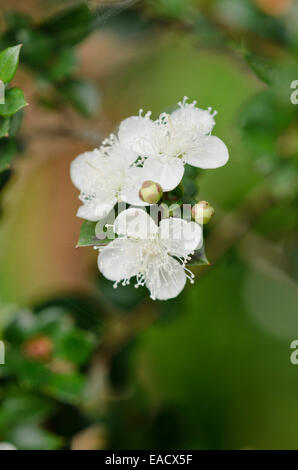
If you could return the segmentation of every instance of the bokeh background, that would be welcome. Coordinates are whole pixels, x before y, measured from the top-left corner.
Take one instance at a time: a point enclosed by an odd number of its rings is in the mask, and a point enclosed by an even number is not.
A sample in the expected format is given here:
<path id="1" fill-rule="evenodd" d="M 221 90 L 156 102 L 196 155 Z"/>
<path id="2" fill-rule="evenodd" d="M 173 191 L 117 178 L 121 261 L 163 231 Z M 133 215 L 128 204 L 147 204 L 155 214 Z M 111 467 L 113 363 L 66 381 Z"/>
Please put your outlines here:
<path id="1" fill-rule="evenodd" d="M 291 82 L 298 79 L 298 2 L 294 0 L 117 0 L 113 1 L 1 0 L 1 49 L 21 43 L 20 65 L 12 84 L 21 87 L 29 105 L 23 111 L 20 130 L 6 138 L 14 141 L 16 152 L 1 192 L 0 243 L 0 332 L 6 347 L 6 365 L 0 365 L 0 441 L 8 441 L 22 449 L 248 449 L 298 449 L 298 365 L 291 364 L 291 342 L 298 338 L 298 248 L 297 244 L 298 104 L 291 103 Z M 139 109 L 152 110 L 154 116 L 171 109 L 185 95 L 203 107 L 211 106 L 218 111 L 215 134 L 222 138 L 230 150 L 230 161 L 222 169 L 202 171 L 193 183 L 200 199 L 208 200 L 216 209 L 215 217 L 205 230 L 206 248 L 211 266 L 195 267 L 196 283 L 187 287 L 178 298 L 165 302 L 151 301 L 146 292 L 128 287 L 116 289 L 97 272 L 96 253 L 91 247 L 75 249 L 82 221 L 75 216 L 79 201 L 69 178 L 69 164 L 76 155 L 97 145 L 123 118 L 137 113 Z"/>

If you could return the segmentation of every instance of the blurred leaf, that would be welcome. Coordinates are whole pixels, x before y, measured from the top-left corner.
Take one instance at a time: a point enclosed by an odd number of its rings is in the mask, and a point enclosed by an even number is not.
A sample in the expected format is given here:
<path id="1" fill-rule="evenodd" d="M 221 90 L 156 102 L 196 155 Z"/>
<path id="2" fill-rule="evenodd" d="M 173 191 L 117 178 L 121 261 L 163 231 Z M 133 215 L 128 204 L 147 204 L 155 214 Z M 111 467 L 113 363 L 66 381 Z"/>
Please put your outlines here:
<path id="1" fill-rule="evenodd" d="M 15 11 L 9 11 L 9 10 L 5 12 L 5 18 L 6 24 L 9 29 L 16 30 L 30 26 L 32 22 L 31 18 L 27 15 L 26 14 Z"/>
<path id="2" fill-rule="evenodd" d="M 6 440 L 14 443 L 17 449 L 26 450 L 52 450 L 59 449 L 62 445 L 63 442 L 61 438 L 47 431 L 42 429 L 36 425 L 27 425 L 20 424 L 5 434 Z"/>
<path id="3" fill-rule="evenodd" d="M 42 68 L 45 67 L 47 68 L 51 59 L 53 51 L 53 37 L 49 37 L 41 31 L 30 29 L 21 29 L 18 33 L 17 37 L 21 40 L 23 44 L 23 48 L 22 55 L 24 63 L 36 69 L 37 73 L 42 74 Z"/>
<path id="4" fill-rule="evenodd" d="M 20 129 L 23 117 L 23 110 L 21 109 L 10 118 L 10 124 L 9 135 L 12 136 L 16 136 L 18 132 Z"/>
<path id="5" fill-rule="evenodd" d="M 5 102 L 4 104 L 0 104 L 0 116 L 5 117 L 9 117 L 25 106 L 27 105 L 24 95 L 22 90 L 18 88 L 11 88 L 6 91 L 5 96 Z"/>
<path id="6" fill-rule="evenodd" d="M 70 313 L 75 318 L 77 327 L 96 332 L 97 336 L 100 334 L 102 319 L 101 314 L 102 310 L 102 306 L 97 297 L 93 296 L 89 293 L 88 294 L 81 292 L 74 293 L 74 291 L 61 296 L 53 297 L 36 306 L 35 309 L 38 313 L 50 307 L 62 308 L 66 313 Z"/>
<path id="7" fill-rule="evenodd" d="M 0 142 L 0 173 L 5 171 L 10 168 L 12 159 L 17 150 L 17 148 L 16 144 L 14 140 L 9 138 L 2 138 Z"/>
<path id="8" fill-rule="evenodd" d="M 2 404 L 0 411 L 0 426 L 1 430 L 6 430 L 10 427 L 17 425 L 20 422 L 39 422 L 53 412 L 54 406 L 48 399 L 23 391 L 14 397 L 9 395 Z"/>
<path id="9" fill-rule="evenodd" d="M 94 347 L 95 342 L 93 337 L 92 337 L 87 333 L 82 330 L 77 329 L 73 329 L 62 337 L 57 346 L 56 354 L 76 364 L 84 364 L 88 359 Z"/>
<path id="10" fill-rule="evenodd" d="M 77 64 L 77 61 L 73 49 L 67 48 L 62 50 L 51 65 L 48 75 L 49 78 L 54 81 L 58 81 L 67 77 L 72 74 Z"/>
<path id="11" fill-rule="evenodd" d="M 12 173 L 11 169 L 8 169 L 8 170 L 0 172 L 0 190 L 2 190 L 8 182 L 12 174 Z"/>
<path id="12" fill-rule="evenodd" d="M 41 27 L 43 32 L 54 38 L 56 43 L 60 46 L 61 44 L 66 45 L 75 45 L 84 39 L 91 31 L 91 27 L 93 16 L 91 10 L 85 2 L 74 7 L 57 13 L 44 22 Z"/>
<path id="13" fill-rule="evenodd" d="M 210 265 L 210 263 L 206 256 L 204 244 L 200 249 L 195 251 L 195 252 L 192 256 L 190 261 L 186 264 L 191 265 Z"/>
<path id="14" fill-rule="evenodd" d="M 8 135 L 8 134 L 10 127 L 10 119 L 8 118 L 0 118 L 0 138 L 9 136 Z"/>
<path id="15" fill-rule="evenodd" d="M 247 51 L 244 55 L 244 57 L 248 64 L 258 77 L 261 80 L 267 84 L 270 84 L 272 80 L 272 76 L 274 68 L 274 67 L 273 63 L 268 61 L 266 58 L 258 56 L 255 54 L 249 51 Z"/>
<path id="16" fill-rule="evenodd" d="M 10 82 L 14 76 L 16 72 L 18 64 L 19 58 L 20 49 L 22 45 L 18 45 L 13 47 L 9 47 L 0 53 L 0 79 L 5 83 Z"/>
<path id="17" fill-rule="evenodd" d="M 114 305 L 124 311 L 128 313 L 144 300 L 144 299 L 148 297 L 148 290 L 144 287 L 134 288 L 135 282 L 132 278 L 129 285 L 123 286 L 119 284 L 116 290 L 113 286 L 113 283 L 102 276 L 100 279 L 100 287 L 102 295 Z"/>
<path id="18" fill-rule="evenodd" d="M 91 83 L 77 80 L 71 80 L 59 86 L 59 90 L 66 99 L 84 116 L 89 118 L 95 116 L 99 112 L 100 104 L 100 96 L 97 87 L 92 84 Z"/>
<path id="19" fill-rule="evenodd" d="M 46 388 L 49 393 L 56 398 L 70 403 L 75 403 L 80 401 L 85 384 L 85 380 L 84 376 L 73 373 L 68 374 L 53 374 L 50 382 Z"/>

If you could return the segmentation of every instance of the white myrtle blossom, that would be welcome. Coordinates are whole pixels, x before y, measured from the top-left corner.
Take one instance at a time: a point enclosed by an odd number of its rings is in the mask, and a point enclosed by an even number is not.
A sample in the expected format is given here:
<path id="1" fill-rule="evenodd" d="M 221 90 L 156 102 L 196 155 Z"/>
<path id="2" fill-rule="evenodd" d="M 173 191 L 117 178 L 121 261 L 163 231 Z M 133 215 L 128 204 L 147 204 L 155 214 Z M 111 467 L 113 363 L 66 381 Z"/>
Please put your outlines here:
<path id="1" fill-rule="evenodd" d="M 117 202 L 123 201 L 130 204 L 147 205 L 147 203 L 141 201 L 138 195 L 138 191 L 144 179 L 143 170 L 133 165 L 138 156 L 133 150 L 123 147 L 116 136 L 112 135 L 105 140 L 100 148 L 88 151 L 80 155 L 71 163 L 70 174 L 73 184 L 80 190 L 80 194 L 79 198 L 83 204 L 78 210 L 77 215 L 82 218 L 92 221 L 96 221 L 105 217 L 111 210 Z"/>
<path id="2" fill-rule="evenodd" d="M 106 278 L 114 282 L 115 288 L 120 282 L 124 285 L 130 284 L 130 278 L 136 276 L 136 287 L 145 285 L 149 290 L 152 299 L 166 300 L 175 297 L 183 290 L 187 277 L 192 283 L 194 275 L 186 268 L 186 264 L 190 259 L 190 255 L 202 245 L 202 230 L 201 225 L 178 218 L 170 218 L 162 220 L 158 227 L 150 216 L 142 209 L 131 208 L 122 212 L 115 220 L 113 228 L 118 237 L 100 250 L 98 258 L 98 268 Z"/>
<path id="3" fill-rule="evenodd" d="M 142 116 L 142 109 L 138 116 L 133 116 L 124 120 L 120 125 L 118 136 L 121 144 L 135 152 L 144 159 L 143 169 L 147 179 L 159 183 L 164 191 L 173 190 L 180 182 L 184 173 L 184 164 L 189 164 L 193 166 L 205 169 L 216 168 L 225 165 L 229 158 L 227 146 L 217 137 L 210 134 L 215 124 L 214 116 L 217 112 L 212 112 L 211 108 L 203 110 L 196 107 L 196 101 L 187 104 L 187 96 L 178 104 L 179 108 L 170 114 L 162 113 L 156 121 L 151 120 L 149 112 Z"/>

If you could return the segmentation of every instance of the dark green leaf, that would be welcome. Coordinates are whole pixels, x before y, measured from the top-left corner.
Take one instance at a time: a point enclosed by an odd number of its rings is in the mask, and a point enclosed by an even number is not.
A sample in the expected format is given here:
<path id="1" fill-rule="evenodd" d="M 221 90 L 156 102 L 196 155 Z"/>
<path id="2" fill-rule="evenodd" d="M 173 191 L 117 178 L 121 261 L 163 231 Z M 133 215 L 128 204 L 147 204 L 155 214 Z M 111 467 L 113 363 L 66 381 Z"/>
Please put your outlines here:
<path id="1" fill-rule="evenodd" d="M 27 393 L 23 392 L 15 396 L 9 396 L 2 405 L 0 412 L 0 426 L 1 430 L 6 429 L 17 424 L 21 421 L 31 422 L 35 422 L 45 418 L 53 409 L 53 404 L 46 399 L 34 394 Z"/>
<path id="2" fill-rule="evenodd" d="M 91 117 L 95 116 L 98 112 L 100 107 L 100 96 L 97 87 L 92 84 L 88 82 L 71 80 L 73 81 L 67 82 L 59 87 L 59 90 L 63 95 L 83 116 L 87 117 Z"/>
<path id="3" fill-rule="evenodd" d="M 17 150 L 16 144 L 14 140 L 14 139 L 7 138 L 3 138 L 0 142 L 0 173 L 5 171 L 9 169 L 11 165 L 12 159 Z"/>
<path id="4" fill-rule="evenodd" d="M 23 61 L 28 65 L 36 69 L 37 72 L 42 75 L 42 71 L 41 68 L 47 68 L 52 58 L 53 48 L 53 38 L 48 36 L 42 32 L 30 29 L 23 29 L 17 34 L 23 44 L 23 49 L 22 53 Z"/>
<path id="5" fill-rule="evenodd" d="M 85 381 L 84 376 L 74 373 L 69 374 L 65 373 L 63 374 L 53 374 L 52 378 L 47 390 L 51 395 L 66 402 L 75 403 L 79 401 L 85 385 Z"/>
<path id="6" fill-rule="evenodd" d="M 267 84 L 270 84 L 272 79 L 272 75 L 274 70 L 274 64 L 270 62 L 263 57 L 260 57 L 250 52 L 245 52 L 244 57 L 250 67 L 255 73 L 258 77 L 261 80 Z"/>
<path id="7" fill-rule="evenodd" d="M 76 329 L 74 328 L 62 337 L 57 346 L 57 354 L 58 356 L 77 364 L 84 364 L 90 355 L 93 349 L 94 345 L 93 337 L 88 334 L 82 330 Z"/>
<path id="8" fill-rule="evenodd" d="M 79 238 L 78 242 L 77 247 L 92 246 L 103 246 L 110 242 L 111 240 L 107 238 L 103 239 L 101 237 L 101 239 L 97 237 L 95 231 L 97 223 L 98 222 L 84 221 L 81 227 L 80 232 Z"/>
<path id="9" fill-rule="evenodd" d="M 0 79 L 5 83 L 11 81 L 15 74 L 17 69 L 19 58 L 20 49 L 22 45 L 21 44 L 13 47 L 9 47 L 0 53 Z"/>
<path id="10" fill-rule="evenodd" d="M 66 78 L 72 74 L 76 66 L 77 62 L 73 49 L 69 48 L 62 50 L 60 54 L 56 58 L 53 63 L 48 73 L 48 76 L 51 80 L 56 81 Z"/>
<path id="11" fill-rule="evenodd" d="M 26 15 L 26 14 L 14 11 L 9 11 L 9 10 L 5 12 L 5 20 L 8 28 L 15 31 L 20 29 L 25 28 L 31 25 L 32 21 L 30 17 L 31 16 Z"/>
<path id="12" fill-rule="evenodd" d="M 92 12 L 85 2 L 81 4 L 65 11 L 60 12 L 45 21 L 41 26 L 42 31 L 53 37 L 59 45 L 75 45 L 84 39 L 91 31 L 91 26 L 93 18 Z"/>
<path id="13" fill-rule="evenodd" d="M 14 443 L 17 449 L 26 450 L 52 450 L 59 449 L 62 444 L 62 438 L 57 436 L 41 428 L 35 424 L 20 424 L 16 427 L 4 434 L 6 441 Z"/>
<path id="14" fill-rule="evenodd" d="M 204 245 L 198 250 L 196 250 L 190 261 L 189 260 L 188 265 L 210 265 L 210 263 L 208 259 L 207 258 L 205 250 Z"/>
<path id="15" fill-rule="evenodd" d="M 21 89 L 17 88 L 11 88 L 6 91 L 5 96 L 5 102 L 4 104 L 0 104 L 0 116 L 4 117 L 6 118 L 11 116 L 16 113 L 16 112 L 22 108 L 27 105 L 24 95 Z"/>
<path id="16" fill-rule="evenodd" d="M 8 182 L 11 176 L 12 172 L 12 170 L 10 169 L 7 170 L 2 172 L 0 172 L 0 190 L 2 190 Z"/>
<path id="17" fill-rule="evenodd" d="M 0 118 L 0 138 L 9 136 L 8 135 L 8 134 L 10 127 L 10 119 L 8 118 Z M 1 156 L 0 158 L 1 160 Z"/>

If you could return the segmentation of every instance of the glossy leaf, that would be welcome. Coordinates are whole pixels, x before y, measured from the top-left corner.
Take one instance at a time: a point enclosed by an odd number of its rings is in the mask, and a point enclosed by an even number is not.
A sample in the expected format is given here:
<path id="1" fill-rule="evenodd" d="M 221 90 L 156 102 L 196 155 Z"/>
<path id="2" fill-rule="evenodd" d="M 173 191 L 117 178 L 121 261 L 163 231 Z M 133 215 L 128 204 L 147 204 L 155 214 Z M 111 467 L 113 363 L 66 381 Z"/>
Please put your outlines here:
<path id="1" fill-rule="evenodd" d="M 92 84 L 88 82 L 76 80 L 72 80 L 60 86 L 59 89 L 63 95 L 71 104 L 79 112 L 84 116 L 89 118 L 94 116 L 98 113 L 100 106 L 100 97 L 98 89 Z"/>
<path id="2" fill-rule="evenodd" d="M 22 44 L 13 47 L 9 47 L 0 53 L 0 79 L 5 83 L 10 82 L 14 76 L 16 72 L 19 60 L 20 49 L 21 49 Z"/>
<path id="3" fill-rule="evenodd" d="M 8 118 L 0 118 L 0 138 L 5 137 L 7 137 L 10 129 L 10 119 Z"/>
<path id="4" fill-rule="evenodd" d="M 107 238 L 105 239 L 99 239 L 96 235 L 95 231 L 97 223 L 98 222 L 93 222 L 85 220 L 82 225 L 80 231 L 79 239 L 78 242 L 77 247 L 92 246 L 104 246 L 111 241 L 111 240 Z"/>
<path id="5" fill-rule="evenodd" d="M 22 90 L 18 88 L 12 88 L 8 90 L 7 91 L 5 95 L 5 102 L 4 104 L 0 104 L 0 116 L 4 117 L 6 118 L 11 116 L 21 109 L 27 105 L 24 95 Z"/>
<path id="6" fill-rule="evenodd" d="M 198 250 L 196 250 L 189 263 L 187 264 L 190 265 L 194 265 L 192 266 L 199 265 L 210 265 L 210 263 L 208 259 L 207 258 L 204 245 Z"/>

